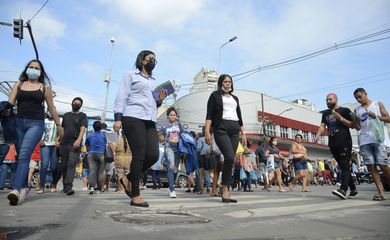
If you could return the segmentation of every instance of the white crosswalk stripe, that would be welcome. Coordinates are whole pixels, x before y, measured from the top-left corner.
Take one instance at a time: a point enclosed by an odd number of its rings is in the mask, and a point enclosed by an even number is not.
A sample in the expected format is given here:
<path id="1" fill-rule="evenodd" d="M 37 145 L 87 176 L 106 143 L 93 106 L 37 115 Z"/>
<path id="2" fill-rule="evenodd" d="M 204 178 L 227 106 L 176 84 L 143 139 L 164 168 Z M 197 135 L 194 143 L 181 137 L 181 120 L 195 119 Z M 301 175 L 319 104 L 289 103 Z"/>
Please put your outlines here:
<path id="1" fill-rule="evenodd" d="M 286 195 L 282 194 L 279 196 L 265 194 L 263 195 L 253 195 L 242 193 L 236 193 L 233 197 L 238 200 L 237 204 L 230 204 L 222 203 L 220 197 L 211 197 L 207 194 L 202 195 L 190 194 L 182 192 L 178 192 L 178 197 L 171 199 L 166 191 L 142 191 L 142 196 L 150 205 L 149 210 L 188 210 L 193 211 L 198 208 L 201 209 L 227 207 L 228 211 L 223 215 L 236 218 L 259 217 L 270 217 L 280 215 L 301 214 L 315 212 L 323 212 L 331 210 L 336 210 L 348 208 L 355 208 L 374 205 L 379 203 L 368 200 L 341 200 L 335 199 L 324 203 L 323 201 L 316 203 L 318 199 L 314 196 L 302 195 Z M 128 204 L 130 200 L 125 194 L 107 193 L 99 195 L 94 195 L 92 198 L 98 199 L 105 204 Z M 245 209 L 237 210 L 231 209 L 235 206 L 246 206 Z M 92 197 L 87 195 L 87 197 Z"/>
<path id="2" fill-rule="evenodd" d="M 341 201 L 334 202 L 336 201 L 331 201 L 327 203 L 308 204 L 300 205 L 293 205 L 289 204 L 288 206 L 270 207 L 264 208 L 256 208 L 245 210 L 234 211 L 224 214 L 228 216 L 236 218 L 259 217 L 269 217 L 278 215 L 295 214 L 299 214 L 313 212 L 321 212 L 329 210 L 333 210 L 349 208 L 353 208 L 372 205 L 377 205 L 379 202 L 369 201 L 362 201 L 358 200 L 348 201 Z"/>

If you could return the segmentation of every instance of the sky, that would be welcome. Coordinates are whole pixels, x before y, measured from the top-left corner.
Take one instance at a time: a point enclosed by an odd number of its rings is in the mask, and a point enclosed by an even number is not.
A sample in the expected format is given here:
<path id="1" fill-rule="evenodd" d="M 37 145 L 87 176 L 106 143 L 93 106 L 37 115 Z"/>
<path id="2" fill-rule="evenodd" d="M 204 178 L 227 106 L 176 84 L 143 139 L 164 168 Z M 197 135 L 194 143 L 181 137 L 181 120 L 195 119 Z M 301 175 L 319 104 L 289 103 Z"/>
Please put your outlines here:
<path id="1" fill-rule="evenodd" d="M 317 0 L 313 1 L 293 0 L 289 1 L 267 0 L 103 0 L 66 1 L 50 0 L 38 14 L 33 16 L 47 0 L 22 1 L 2 0 L 0 4 L 0 22 L 10 22 L 20 16 L 26 21 L 30 21 L 41 60 L 52 81 L 53 88 L 56 93 L 55 103 L 60 111 L 71 111 L 70 102 L 77 95 L 84 99 L 83 111 L 90 115 L 99 116 L 104 108 L 106 85 L 103 81 L 105 74 L 109 73 L 110 57 L 112 52 L 111 81 L 108 94 L 108 110 L 111 111 L 122 76 L 134 68 L 135 58 L 140 51 L 146 49 L 154 51 L 158 62 L 153 73 L 158 83 L 174 79 L 180 87 L 178 97 L 187 94 L 194 77 L 203 67 L 232 75 L 298 57 L 370 34 L 390 29 L 390 0 Z M 359 87 L 365 88 L 371 99 L 380 100 L 390 110 L 390 38 L 384 40 L 337 49 L 313 58 L 286 66 L 260 71 L 241 79 L 242 75 L 233 78 L 235 89 L 256 91 L 287 101 L 301 98 L 306 99 L 319 110 L 326 109 L 325 97 L 330 91 L 338 94 L 340 103 L 355 103 L 352 92 Z M 0 81 L 16 81 L 25 66 L 35 55 L 27 29 L 24 30 L 24 38 L 20 44 L 19 39 L 13 37 L 12 27 L 0 26 Z M 389 32 L 366 41 L 390 36 Z M 238 39 L 220 47 L 235 35 Z M 110 38 L 115 38 L 113 53 Z M 2 101 L 8 98 L 0 94 Z M 107 113 L 107 117 L 112 117 L 112 113 Z"/>

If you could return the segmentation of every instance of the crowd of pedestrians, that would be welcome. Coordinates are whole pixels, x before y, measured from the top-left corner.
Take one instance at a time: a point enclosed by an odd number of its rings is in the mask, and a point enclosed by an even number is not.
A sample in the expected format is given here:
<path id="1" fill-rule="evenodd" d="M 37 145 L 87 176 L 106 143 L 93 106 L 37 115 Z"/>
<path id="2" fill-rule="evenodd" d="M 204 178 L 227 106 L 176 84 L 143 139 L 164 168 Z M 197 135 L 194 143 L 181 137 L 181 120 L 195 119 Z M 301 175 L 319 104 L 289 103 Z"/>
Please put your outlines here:
<path id="1" fill-rule="evenodd" d="M 207 112 L 202 133 L 190 132 L 183 128 L 176 109 L 172 106 L 166 111 L 167 121 L 157 130 L 157 109 L 167 96 L 167 90 L 161 89 L 157 95 L 153 94 L 156 83 L 153 72 L 157 62 L 154 52 L 145 50 L 139 53 L 135 62 L 135 69 L 124 74 L 114 105 L 114 122 L 112 131 L 107 130 L 107 125 L 99 121 L 93 122 L 93 130 L 87 133 L 88 123 L 87 115 L 81 111 L 84 100 L 77 96 L 71 101 L 72 110 L 64 114 L 61 122 L 54 105 L 50 81 L 40 60 L 33 60 L 28 63 L 13 87 L 8 100 L 0 103 L 1 120 L 0 133 L 0 190 L 4 187 L 5 179 L 9 177 L 12 185 L 7 197 L 11 206 L 26 200 L 37 167 L 39 166 L 39 180 L 35 184 L 37 194 L 44 194 L 47 184 L 51 192 L 56 192 L 58 183 L 62 178 L 63 194 L 70 196 L 75 194 L 73 183 L 76 173 L 76 166 L 80 165 L 84 187 L 91 195 L 109 190 L 110 179 L 114 179 L 117 193 L 125 193 L 130 199 L 130 206 L 148 207 L 149 203 L 141 197 L 141 186 L 146 186 L 148 173 L 152 175 L 153 189 L 161 188 L 160 171 L 166 169 L 168 181 L 168 197 L 176 198 L 176 177 L 180 169 L 185 169 L 189 190 L 201 194 L 208 192 L 211 197 L 220 197 L 223 203 L 238 203 L 231 191 L 251 192 L 261 184 L 266 192 L 275 187 L 278 192 L 294 191 L 299 183 L 303 192 L 310 192 L 309 186 L 329 184 L 339 186 L 331 193 L 342 199 L 355 197 L 358 193 L 356 177 L 360 167 L 358 161 L 353 162 L 350 128 L 359 130 L 360 154 L 379 192 L 373 196 L 373 200 L 386 200 L 378 170 L 378 166 L 390 182 L 390 171 L 387 153 L 390 141 L 384 123 L 390 123 L 390 116 L 381 102 L 370 100 L 366 91 L 359 87 L 353 94 L 360 105 L 353 111 L 338 105 L 338 96 L 333 92 L 326 96 L 327 109 L 322 114 L 322 118 L 315 141 L 326 132 L 329 138 L 329 147 L 334 159 L 326 161 L 309 159 L 310 154 L 307 150 L 301 134 L 296 134 L 288 154 L 279 150 L 277 137 L 270 137 L 268 142 L 259 141 L 257 148 L 246 135 L 239 99 L 234 93 L 232 77 L 226 74 L 219 75 L 216 91 L 212 92 L 207 103 Z M 82 151 L 84 141 L 86 148 Z"/>

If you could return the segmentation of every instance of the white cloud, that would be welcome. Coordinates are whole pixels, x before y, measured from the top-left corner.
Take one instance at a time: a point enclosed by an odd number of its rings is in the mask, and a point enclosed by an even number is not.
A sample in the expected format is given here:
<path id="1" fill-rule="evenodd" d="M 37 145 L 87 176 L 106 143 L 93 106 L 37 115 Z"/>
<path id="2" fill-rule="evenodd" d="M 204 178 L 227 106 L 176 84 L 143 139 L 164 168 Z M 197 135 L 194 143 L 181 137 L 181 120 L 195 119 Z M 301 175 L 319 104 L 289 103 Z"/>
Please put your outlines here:
<path id="1" fill-rule="evenodd" d="M 163 1 L 147 0 L 140 1 L 136 0 L 116 0 L 118 1 L 103 0 L 106 4 L 108 9 L 110 6 L 112 12 L 119 13 L 124 17 L 140 24 L 149 26 L 151 28 L 157 28 L 161 27 L 170 28 L 180 28 L 196 14 L 200 11 L 204 4 L 204 1 L 198 0 L 194 1 L 178 0 L 165 0 Z"/>
<path id="2" fill-rule="evenodd" d="M 78 68 L 84 72 L 88 75 L 91 76 L 91 79 L 96 79 L 103 78 L 101 72 L 102 74 L 102 69 L 105 69 L 101 66 L 96 65 L 96 63 L 83 62 L 78 65 Z"/>

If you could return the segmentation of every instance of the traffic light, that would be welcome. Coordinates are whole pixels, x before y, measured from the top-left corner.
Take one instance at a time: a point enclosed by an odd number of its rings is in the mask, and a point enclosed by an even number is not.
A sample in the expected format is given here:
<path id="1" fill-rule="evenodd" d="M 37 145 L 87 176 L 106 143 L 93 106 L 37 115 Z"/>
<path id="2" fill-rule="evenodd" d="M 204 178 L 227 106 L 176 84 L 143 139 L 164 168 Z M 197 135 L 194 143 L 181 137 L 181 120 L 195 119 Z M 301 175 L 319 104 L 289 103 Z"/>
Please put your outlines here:
<path id="1" fill-rule="evenodd" d="M 15 38 L 19 38 L 20 40 L 23 39 L 23 20 L 21 19 L 14 19 L 13 22 L 13 31 L 14 29 L 13 35 Z"/>

